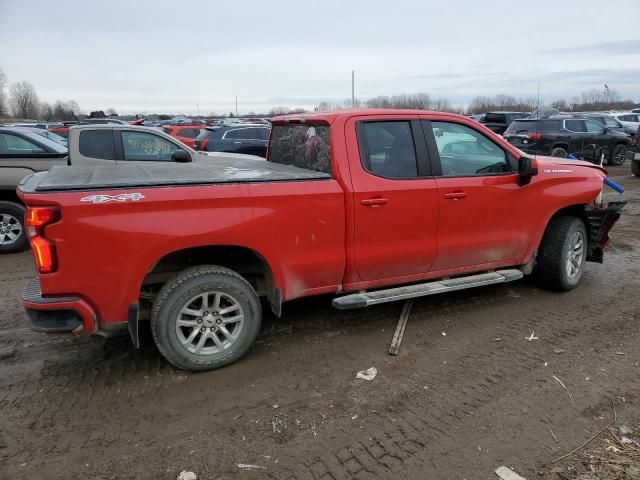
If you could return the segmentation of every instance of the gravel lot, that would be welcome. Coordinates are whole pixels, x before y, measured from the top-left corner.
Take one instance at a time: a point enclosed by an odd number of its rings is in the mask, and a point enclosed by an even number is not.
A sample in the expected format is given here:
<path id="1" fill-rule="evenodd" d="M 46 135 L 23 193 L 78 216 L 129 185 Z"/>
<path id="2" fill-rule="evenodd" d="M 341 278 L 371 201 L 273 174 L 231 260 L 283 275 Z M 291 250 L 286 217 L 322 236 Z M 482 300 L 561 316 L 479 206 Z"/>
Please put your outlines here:
<path id="1" fill-rule="evenodd" d="M 640 179 L 631 177 L 628 165 L 611 169 L 612 177 L 627 189 L 624 198 L 629 201 L 603 265 L 589 263 L 580 288 L 563 295 L 539 290 L 530 280 L 416 300 L 399 357 L 390 357 L 386 352 L 403 304 L 391 304 L 345 313 L 331 309 L 329 296 L 286 304 L 282 318 L 266 317 L 258 342 L 243 361 L 216 371 L 192 375 L 173 369 L 159 356 L 147 331 L 143 336 L 141 350 L 134 351 L 127 336 L 109 339 L 41 335 L 30 332 L 19 298 L 25 280 L 35 275 L 30 252 L 0 258 L 0 479 L 174 479 L 181 470 L 192 470 L 204 479 L 258 478 L 293 479 L 407 478 L 412 479 L 491 479 L 495 468 L 505 464 L 530 480 L 558 465 L 564 470 L 559 478 L 572 478 L 584 466 L 573 457 L 552 466 L 550 461 L 582 443 L 611 420 L 613 398 L 620 424 L 640 425 Z M 373 382 L 354 379 L 357 371 L 375 366 L 380 372 Z M 258 465 L 260 469 L 244 470 L 238 464 Z M 554 375 L 566 385 L 573 402 Z M 538 340 L 526 341 L 533 331 Z"/>

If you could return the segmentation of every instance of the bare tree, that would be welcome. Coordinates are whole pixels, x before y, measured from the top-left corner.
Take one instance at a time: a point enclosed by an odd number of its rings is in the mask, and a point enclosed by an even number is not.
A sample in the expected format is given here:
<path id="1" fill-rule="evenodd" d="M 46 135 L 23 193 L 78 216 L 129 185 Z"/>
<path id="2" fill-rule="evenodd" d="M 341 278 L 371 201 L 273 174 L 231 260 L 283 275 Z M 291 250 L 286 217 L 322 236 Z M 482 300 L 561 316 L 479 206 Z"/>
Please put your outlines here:
<path id="1" fill-rule="evenodd" d="M 55 116 L 53 107 L 50 103 L 46 102 L 41 102 L 40 105 L 40 113 L 39 117 L 45 121 L 49 121 L 53 120 Z"/>
<path id="2" fill-rule="evenodd" d="M 290 111 L 287 107 L 281 106 L 274 106 L 269 112 L 269 116 L 271 117 L 275 116 L 288 114 Z"/>
<path id="3" fill-rule="evenodd" d="M 109 108 L 106 110 L 106 114 L 109 116 L 118 116 L 118 115 L 115 109 L 111 108 Z"/>
<path id="4" fill-rule="evenodd" d="M 64 102 L 57 100 L 53 107 L 54 115 L 55 119 L 62 121 L 69 121 L 78 120 L 79 111 L 80 109 L 76 101 L 71 100 Z"/>
<path id="5" fill-rule="evenodd" d="M 25 81 L 12 84 L 9 91 L 11 108 L 14 116 L 24 119 L 35 118 L 38 113 L 38 103 L 39 101 L 33 85 Z"/>
<path id="6" fill-rule="evenodd" d="M 5 89 L 7 85 L 7 78 L 3 71 L 0 68 L 0 117 L 6 116 L 8 113 L 7 99 L 6 96 Z"/>

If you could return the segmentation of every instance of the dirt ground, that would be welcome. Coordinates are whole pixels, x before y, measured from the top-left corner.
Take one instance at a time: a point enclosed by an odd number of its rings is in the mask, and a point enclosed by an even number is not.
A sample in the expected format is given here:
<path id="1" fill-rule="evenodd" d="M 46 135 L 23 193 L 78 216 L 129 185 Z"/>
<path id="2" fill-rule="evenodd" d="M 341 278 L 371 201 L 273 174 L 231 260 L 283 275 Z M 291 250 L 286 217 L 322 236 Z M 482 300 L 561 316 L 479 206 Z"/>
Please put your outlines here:
<path id="1" fill-rule="evenodd" d="M 614 400 L 619 424 L 640 425 L 640 179 L 632 178 L 627 165 L 611 169 L 612 177 L 626 187 L 627 206 L 603 265 L 589 263 L 579 289 L 563 294 L 542 291 L 529 280 L 416 300 L 399 357 L 386 354 L 403 304 L 389 304 L 346 313 L 332 309 L 329 296 L 286 304 L 281 320 L 268 315 L 256 345 L 242 361 L 220 370 L 195 375 L 175 370 L 159 356 L 147 331 L 140 350 L 134 350 L 127 336 L 109 339 L 47 336 L 30 332 L 19 298 L 24 281 L 34 275 L 30 253 L 0 256 L 0 479 L 174 479 L 181 470 L 195 471 L 199 479 L 263 478 L 284 479 L 491 479 L 496 468 L 503 464 L 530 480 L 536 478 L 573 478 L 586 468 L 577 455 L 554 465 L 550 462 L 583 442 L 612 420 Z M 355 379 L 357 371 L 374 366 L 380 371 L 372 382 Z M 246 464 L 260 467 L 248 470 L 237 465 Z M 553 376 L 564 383 L 570 395 Z"/>

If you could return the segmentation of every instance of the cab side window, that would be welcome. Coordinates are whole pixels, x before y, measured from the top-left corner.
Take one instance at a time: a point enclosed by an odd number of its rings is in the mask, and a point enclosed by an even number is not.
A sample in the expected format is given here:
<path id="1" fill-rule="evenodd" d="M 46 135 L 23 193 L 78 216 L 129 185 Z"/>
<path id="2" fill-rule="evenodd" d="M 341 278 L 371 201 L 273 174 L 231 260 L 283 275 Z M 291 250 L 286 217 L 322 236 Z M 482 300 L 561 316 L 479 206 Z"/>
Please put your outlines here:
<path id="1" fill-rule="evenodd" d="M 506 152 L 491 140 L 481 133 L 465 125 L 449 122 L 430 122 L 439 155 L 442 171 L 442 176 L 479 176 L 509 173 L 511 170 Z"/>
<path id="2" fill-rule="evenodd" d="M 139 161 L 172 161 L 173 154 L 178 148 L 175 144 L 164 139 L 156 135 L 141 132 L 123 131 L 121 135 L 124 156 L 124 160 Z"/>
<path id="3" fill-rule="evenodd" d="M 41 153 L 47 153 L 44 149 L 36 144 L 24 138 L 12 134 L 0 133 L 0 154 L 11 155 L 31 155 Z"/>
<path id="4" fill-rule="evenodd" d="M 392 121 L 382 122 L 364 122 L 359 133 L 359 143 L 361 147 L 361 159 L 364 169 L 374 175 L 387 178 L 398 179 L 409 179 L 418 177 L 418 172 L 414 139 L 409 121 Z"/>
<path id="5" fill-rule="evenodd" d="M 113 133 L 111 129 L 101 129 L 97 130 L 85 130 L 80 132 L 79 141 L 79 151 L 82 156 L 92 158 L 107 160 L 115 160 L 115 155 Z"/>
<path id="6" fill-rule="evenodd" d="M 583 133 L 587 132 L 587 129 L 584 120 L 566 120 L 565 123 L 565 128 L 570 131 L 572 132 L 579 133 Z"/>
<path id="7" fill-rule="evenodd" d="M 587 132 L 592 133 L 597 133 L 599 134 L 604 132 L 605 127 L 601 124 L 595 121 L 591 120 L 585 120 L 585 121 Z"/>

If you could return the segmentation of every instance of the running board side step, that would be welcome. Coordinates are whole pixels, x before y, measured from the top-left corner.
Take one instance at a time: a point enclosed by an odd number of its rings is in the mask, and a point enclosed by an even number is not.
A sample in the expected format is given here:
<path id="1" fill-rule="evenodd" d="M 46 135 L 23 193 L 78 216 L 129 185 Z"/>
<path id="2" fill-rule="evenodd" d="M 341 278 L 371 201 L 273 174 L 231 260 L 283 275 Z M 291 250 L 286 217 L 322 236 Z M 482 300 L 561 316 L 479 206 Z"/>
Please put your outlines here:
<path id="1" fill-rule="evenodd" d="M 361 293 L 351 294 L 339 297 L 333 299 L 332 304 L 335 308 L 343 310 L 366 307 L 377 304 L 437 294 L 447 292 L 494 284 L 514 281 L 523 278 L 523 272 L 518 269 L 507 269 L 497 271 L 429 282 L 425 283 Z"/>

